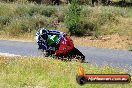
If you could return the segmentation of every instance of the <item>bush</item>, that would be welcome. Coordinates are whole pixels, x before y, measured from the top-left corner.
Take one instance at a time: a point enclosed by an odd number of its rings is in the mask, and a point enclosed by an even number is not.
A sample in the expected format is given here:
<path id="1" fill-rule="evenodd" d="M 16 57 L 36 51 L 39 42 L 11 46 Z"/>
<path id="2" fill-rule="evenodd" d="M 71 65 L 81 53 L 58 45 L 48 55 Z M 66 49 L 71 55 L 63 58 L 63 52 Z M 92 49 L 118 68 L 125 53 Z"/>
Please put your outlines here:
<path id="1" fill-rule="evenodd" d="M 0 24 L 2 25 L 6 25 L 10 23 L 11 19 L 10 17 L 6 16 L 0 16 Z"/>
<path id="2" fill-rule="evenodd" d="M 31 3 L 29 4 L 25 5 L 27 4 L 15 4 L 19 6 L 16 6 L 15 11 L 15 15 L 18 16 L 22 17 L 23 16 L 32 16 L 40 13 L 40 7 L 41 6 L 37 5 Z"/>
<path id="3" fill-rule="evenodd" d="M 11 21 L 11 18 L 7 16 L 0 16 L 0 31 L 3 31 L 3 28 L 9 25 Z"/>
<path id="4" fill-rule="evenodd" d="M 12 19 L 12 21 L 8 26 L 4 28 L 5 32 L 9 34 L 11 36 L 18 36 L 24 34 L 22 33 L 30 32 L 30 30 L 33 26 L 34 25 L 30 23 L 28 18 L 20 18 L 18 19 Z"/>
<path id="5" fill-rule="evenodd" d="M 42 27 L 46 26 L 48 23 L 47 19 L 49 19 L 39 14 L 35 14 L 37 15 L 34 15 L 30 21 L 30 23 L 31 21 L 33 25 L 34 23 L 34 29 L 37 30 Z"/>
<path id="6" fill-rule="evenodd" d="M 65 18 L 65 13 L 66 15 L 65 11 L 63 12 L 64 11 L 59 11 L 52 16 L 57 17 L 58 17 L 58 18 L 60 22 L 64 22 Z"/>
<path id="7" fill-rule="evenodd" d="M 55 15 L 56 9 L 52 7 L 48 7 L 46 8 L 42 8 L 41 13 L 39 14 L 46 16 L 47 17 L 51 17 L 54 13 Z"/>
<path id="8" fill-rule="evenodd" d="M 88 34 L 86 35 L 93 35 L 94 37 L 98 37 L 100 34 L 103 35 L 106 33 L 106 34 L 112 30 L 113 25 L 118 25 L 119 23 L 118 16 L 122 16 L 119 14 L 117 16 L 117 13 L 116 15 L 113 7 L 108 7 L 110 8 L 106 7 L 101 7 L 103 6 L 98 7 L 94 7 L 92 8 L 88 6 L 86 6 L 88 7 L 84 6 L 82 11 L 81 14 L 81 20 L 84 21 L 81 25 L 80 23 L 81 26 L 81 30 L 87 29 L 89 29 L 84 31 L 86 32 L 83 32 Z M 88 28 L 82 27 L 86 25 L 87 23 L 87 27 Z M 93 29 L 95 30 L 90 30 Z M 115 9 L 117 9 L 116 7 Z"/>
<path id="9" fill-rule="evenodd" d="M 22 33 L 24 32 L 21 30 L 21 26 L 20 22 L 12 22 L 10 25 L 5 28 L 6 33 L 7 33 L 11 36 L 18 36 Z"/>
<path id="10" fill-rule="evenodd" d="M 7 34 L 8 32 L 10 36 L 17 36 L 21 35 L 25 33 L 29 33 L 33 31 L 38 30 L 40 28 L 45 26 L 46 24 L 47 26 L 47 21 L 46 20 L 47 18 L 39 14 L 37 14 L 33 16 L 25 16 L 17 18 L 18 19 L 13 18 L 11 23 L 7 26 L 4 28 Z"/>
<path id="11" fill-rule="evenodd" d="M 77 32 L 78 35 L 82 36 L 86 35 L 90 36 L 94 35 L 94 32 L 98 29 L 98 25 L 97 27 L 96 23 L 85 20 L 82 20 L 79 25 L 79 30 Z"/>
<path id="12" fill-rule="evenodd" d="M 103 12 L 96 15 L 99 15 L 97 17 L 98 19 L 97 20 L 98 24 L 102 25 L 110 23 L 117 23 L 118 21 L 114 15 L 114 14 L 104 12 L 103 14 Z"/>
<path id="13" fill-rule="evenodd" d="M 39 13 L 40 9 L 39 7 L 35 6 L 31 6 L 28 13 L 29 13 L 30 16 L 32 16 Z"/>
<path id="14" fill-rule="evenodd" d="M 72 0 L 71 7 L 70 5 L 69 10 L 65 18 L 65 22 L 67 26 L 67 28 L 68 28 L 71 35 L 78 35 L 79 33 L 78 34 L 79 30 L 79 26 L 80 18 L 80 14 L 81 8 L 78 3 L 79 3 L 79 0 Z"/>
<path id="15" fill-rule="evenodd" d="M 29 8 L 28 7 L 24 5 L 23 7 L 23 5 L 19 5 L 16 9 L 15 14 L 21 16 L 28 15 L 29 14 L 28 11 L 29 13 Z"/>
<path id="16" fill-rule="evenodd" d="M 12 15 L 14 11 L 13 10 L 14 7 L 10 5 L 8 7 L 8 4 L 6 4 L 0 3 L 0 16 L 11 16 Z"/>

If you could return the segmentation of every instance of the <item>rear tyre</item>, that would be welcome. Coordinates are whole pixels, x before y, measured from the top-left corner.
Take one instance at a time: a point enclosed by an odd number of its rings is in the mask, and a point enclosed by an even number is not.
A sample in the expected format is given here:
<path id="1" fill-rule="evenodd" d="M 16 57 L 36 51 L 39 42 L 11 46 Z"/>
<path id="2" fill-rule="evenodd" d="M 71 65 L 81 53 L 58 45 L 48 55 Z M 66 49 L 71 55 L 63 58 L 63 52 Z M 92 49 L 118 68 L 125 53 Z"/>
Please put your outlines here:
<path id="1" fill-rule="evenodd" d="M 73 57 L 71 58 L 75 58 L 82 62 L 85 62 L 85 57 L 78 49 L 74 47 L 73 49 L 68 52 L 68 56 Z"/>

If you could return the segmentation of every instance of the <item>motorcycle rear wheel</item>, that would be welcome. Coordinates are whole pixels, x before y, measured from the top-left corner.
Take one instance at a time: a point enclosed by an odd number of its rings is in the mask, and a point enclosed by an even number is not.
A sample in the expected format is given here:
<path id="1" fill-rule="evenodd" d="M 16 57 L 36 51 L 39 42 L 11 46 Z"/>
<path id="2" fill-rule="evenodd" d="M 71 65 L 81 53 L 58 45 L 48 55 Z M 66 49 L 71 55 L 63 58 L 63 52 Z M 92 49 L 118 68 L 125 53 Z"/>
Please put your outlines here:
<path id="1" fill-rule="evenodd" d="M 67 56 L 69 56 L 69 58 L 76 59 L 80 61 L 81 62 L 85 62 L 85 57 L 78 49 L 74 47 L 72 50 L 68 51 Z"/>

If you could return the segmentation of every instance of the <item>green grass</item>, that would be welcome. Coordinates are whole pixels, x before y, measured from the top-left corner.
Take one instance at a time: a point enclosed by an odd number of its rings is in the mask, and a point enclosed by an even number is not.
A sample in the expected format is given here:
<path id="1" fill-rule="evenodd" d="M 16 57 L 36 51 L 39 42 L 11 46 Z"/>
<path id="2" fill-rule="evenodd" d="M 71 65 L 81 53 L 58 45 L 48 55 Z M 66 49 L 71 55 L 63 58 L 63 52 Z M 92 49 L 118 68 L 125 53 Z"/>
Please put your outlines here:
<path id="1" fill-rule="evenodd" d="M 78 85 L 76 82 L 76 75 L 79 64 L 78 62 L 65 62 L 49 58 L 45 58 L 21 57 L 16 57 L 10 58 L 6 57 L 0 57 L 0 88 L 130 88 L 132 85 L 132 83 L 128 84 L 87 84 L 83 86 Z M 86 73 L 91 74 L 93 73 L 98 74 L 111 74 L 126 73 L 125 71 L 118 69 L 119 70 L 105 66 L 100 68 L 96 66 L 88 64 L 83 64 L 84 70 L 85 68 Z"/>

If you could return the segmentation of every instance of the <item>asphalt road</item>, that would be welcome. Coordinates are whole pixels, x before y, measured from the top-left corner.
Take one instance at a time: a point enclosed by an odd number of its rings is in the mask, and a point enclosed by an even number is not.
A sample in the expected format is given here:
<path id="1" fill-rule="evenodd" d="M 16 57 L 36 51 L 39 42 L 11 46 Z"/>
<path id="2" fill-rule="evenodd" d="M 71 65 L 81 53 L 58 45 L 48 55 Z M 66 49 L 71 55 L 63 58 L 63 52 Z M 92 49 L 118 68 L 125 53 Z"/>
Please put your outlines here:
<path id="1" fill-rule="evenodd" d="M 88 47 L 81 46 L 77 46 L 78 49 L 85 55 L 86 59 L 89 63 L 94 64 L 96 63 L 98 66 L 103 66 L 101 65 L 108 64 L 110 66 L 115 66 L 127 68 L 132 66 L 132 53 L 131 51 L 123 50 L 106 49 L 104 48 Z M 14 41 L 0 40 L 0 53 L 6 53 L 18 55 L 27 56 L 41 56 L 41 52 L 37 50 L 37 44 L 33 42 L 26 42 Z"/>

